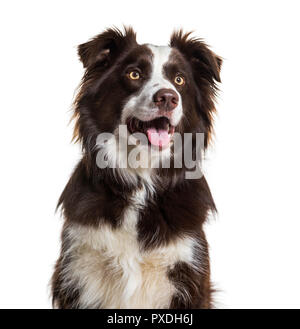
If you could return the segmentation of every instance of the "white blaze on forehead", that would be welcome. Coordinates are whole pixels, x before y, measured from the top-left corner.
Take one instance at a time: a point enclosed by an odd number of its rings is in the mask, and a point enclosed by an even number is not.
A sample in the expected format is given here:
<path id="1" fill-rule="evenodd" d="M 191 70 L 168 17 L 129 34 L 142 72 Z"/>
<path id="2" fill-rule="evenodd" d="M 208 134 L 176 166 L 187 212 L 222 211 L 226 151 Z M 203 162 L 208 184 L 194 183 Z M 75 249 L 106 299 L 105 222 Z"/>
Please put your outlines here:
<path id="1" fill-rule="evenodd" d="M 152 57 L 151 74 L 149 79 L 137 94 L 129 98 L 123 109 L 122 118 L 122 122 L 125 123 L 128 117 L 133 116 L 143 121 L 148 121 L 157 117 L 158 110 L 156 106 L 153 102 L 153 97 L 156 92 L 161 89 L 172 89 L 177 93 L 179 98 L 178 105 L 172 113 L 170 120 L 171 124 L 175 126 L 178 124 L 182 116 L 182 103 L 180 95 L 173 84 L 169 81 L 165 75 L 165 66 L 169 61 L 172 50 L 172 48 L 168 46 L 156 46 L 148 44 L 145 46 L 150 49 L 153 55 Z"/>
<path id="2" fill-rule="evenodd" d="M 164 75 L 164 65 L 168 62 L 171 52 L 171 48 L 168 46 L 159 46 L 149 45 L 148 43 L 147 47 L 153 52 L 152 72 L 150 80 L 148 83 L 151 86 L 158 89 L 163 88 L 170 88 L 174 90 L 176 90 L 172 84 L 168 81 Z M 157 86 L 155 85 L 158 84 Z"/>

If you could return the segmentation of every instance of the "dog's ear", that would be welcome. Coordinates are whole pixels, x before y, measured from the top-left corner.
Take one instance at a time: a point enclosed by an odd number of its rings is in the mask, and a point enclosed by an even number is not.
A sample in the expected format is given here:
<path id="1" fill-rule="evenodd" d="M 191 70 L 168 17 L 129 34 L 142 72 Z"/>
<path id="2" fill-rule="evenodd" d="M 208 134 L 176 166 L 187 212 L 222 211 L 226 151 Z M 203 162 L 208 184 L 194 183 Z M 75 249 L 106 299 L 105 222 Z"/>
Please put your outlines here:
<path id="1" fill-rule="evenodd" d="M 108 29 L 103 32 L 87 42 L 78 46 L 78 54 L 82 62 L 84 67 L 87 68 L 97 62 L 107 63 L 107 61 L 112 59 L 123 50 L 133 44 L 136 44 L 136 35 L 132 28 L 124 28 L 124 34 L 119 29 L 115 28 Z"/>
<path id="2" fill-rule="evenodd" d="M 200 79 L 205 79 L 214 86 L 215 82 L 221 82 L 220 76 L 220 72 L 222 63 L 222 59 L 209 49 L 207 45 L 200 39 L 194 38 L 190 38 L 190 33 L 184 34 L 182 30 L 176 32 L 175 31 L 171 37 L 170 46 L 178 49 L 186 58 L 191 64 L 196 82 Z"/>
<path id="3" fill-rule="evenodd" d="M 184 34 L 181 30 L 177 32 L 174 32 L 171 37 L 170 46 L 180 51 L 180 52 L 190 64 L 192 70 L 193 78 L 198 88 L 198 92 L 196 93 L 197 111 L 201 116 L 203 120 L 205 136 L 205 147 L 207 146 L 211 139 L 213 132 L 213 115 L 215 111 L 215 107 L 214 102 L 216 93 L 218 89 L 217 82 L 221 82 L 220 75 L 220 71 L 222 63 L 222 59 L 209 49 L 207 45 L 200 39 L 190 38 L 190 33 Z"/>

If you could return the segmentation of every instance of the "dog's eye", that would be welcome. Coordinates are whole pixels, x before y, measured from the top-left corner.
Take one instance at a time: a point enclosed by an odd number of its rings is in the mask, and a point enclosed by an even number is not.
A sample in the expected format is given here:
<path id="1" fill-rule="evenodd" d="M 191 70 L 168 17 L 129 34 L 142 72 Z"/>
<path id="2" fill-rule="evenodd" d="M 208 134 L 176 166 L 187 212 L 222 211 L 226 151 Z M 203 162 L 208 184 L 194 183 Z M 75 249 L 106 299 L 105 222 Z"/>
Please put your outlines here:
<path id="1" fill-rule="evenodd" d="M 183 77 L 178 75 L 177 75 L 174 80 L 174 81 L 176 84 L 182 86 L 180 85 L 184 85 L 185 81 Z"/>
<path id="2" fill-rule="evenodd" d="M 132 80 L 138 80 L 140 77 L 140 73 L 137 71 L 131 71 L 128 75 L 128 77 Z"/>

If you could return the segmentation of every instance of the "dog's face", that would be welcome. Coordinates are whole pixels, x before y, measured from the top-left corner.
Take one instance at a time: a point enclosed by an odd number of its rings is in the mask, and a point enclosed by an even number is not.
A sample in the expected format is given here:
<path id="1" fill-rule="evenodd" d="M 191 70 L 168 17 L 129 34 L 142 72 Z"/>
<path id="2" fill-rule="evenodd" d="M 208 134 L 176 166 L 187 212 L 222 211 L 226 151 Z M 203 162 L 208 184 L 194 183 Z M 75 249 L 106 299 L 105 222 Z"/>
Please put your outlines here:
<path id="1" fill-rule="evenodd" d="M 216 82 L 220 81 L 219 73 L 221 64 L 221 59 L 208 49 L 204 43 L 196 39 L 189 39 L 189 34 L 184 34 L 180 31 L 171 37 L 170 46 L 139 45 L 136 41 L 135 34 L 131 29 L 126 29 L 124 34 L 117 30 L 109 29 L 88 42 L 79 46 L 79 56 L 86 70 L 83 80 L 81 89 L 77 98 L 75 113 L 77 117 L 76 133 L 83 142 L 86 151 L 93 147 L 97 135 L 104 132 L 117 133 L 119 124 L 127 125 L 129 133 L 143 132 L 147 138 L 148 145 L 158 146 L 160 151 L 171 148 L 173 132 L 185 133 L 190 132 L 204 132 L 206 147 L 212 130 L 212 114 L 214 110 L 214 97 L 216 89 Z"/>
<path id="2" fill-rule="evenodd" d="M 130 133 L 141 132 L 147 136 L 149 143 L 156 146 L 169 147 L 172 136 L 176 128 L 182 119 L 183 113 L 182 98 L 180 92 L 185 84 L 184 72 L 183 67 L 173 59 L 172 49 L 169 47 L 145 45 L 141 47 L 148 53 L 147 58 L 145 62 L 147 69 L 142 71 L 141 66 L 139 62 L 129 65 L 125 72 L 130 83 L 136 83 L 139 88 L 137 92 L 129 96 L 125 102 L 122 111 L 121 122 L 127 124 Z"/>

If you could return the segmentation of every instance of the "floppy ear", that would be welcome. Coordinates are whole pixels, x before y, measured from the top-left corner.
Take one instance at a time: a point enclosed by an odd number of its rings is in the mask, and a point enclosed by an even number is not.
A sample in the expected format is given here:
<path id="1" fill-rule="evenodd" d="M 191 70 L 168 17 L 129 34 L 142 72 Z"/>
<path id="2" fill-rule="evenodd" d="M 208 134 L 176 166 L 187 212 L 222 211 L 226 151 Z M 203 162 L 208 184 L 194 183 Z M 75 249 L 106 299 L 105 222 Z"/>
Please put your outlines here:
<path id="1" fill-rule="evenodd" d="M 215 82 L 221 82 L 220 75 L 220 71 L 222 63 L 222 59 L 209 49 L 207 45 L 200 39 L 194 38 L 189 38 L 191 33 L 184 34 L 182 30 L 178 31 L 179 32 L 174 32 L 171 37 L 170 46 L 178 49 L 186 58 L 192 66 L 194 73 L 196 82 L 200 78 L 205 79 L 214 86 Z"/>
<path id="2" fill-rule="evenodd" d="M 78 46 L 78 54 L 85 68 L 90 66 L 97 62 L 107 62 L 108 59 L 112 59 L 116 55 L 125 48 L 130 45 L 136 43 L 136 35 L 132 28 L 125 28 L 123 34 L 119 29 L 115 28 L 111 28 L 106 30 L 89 41 L 85 43 Z"/>

